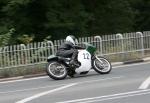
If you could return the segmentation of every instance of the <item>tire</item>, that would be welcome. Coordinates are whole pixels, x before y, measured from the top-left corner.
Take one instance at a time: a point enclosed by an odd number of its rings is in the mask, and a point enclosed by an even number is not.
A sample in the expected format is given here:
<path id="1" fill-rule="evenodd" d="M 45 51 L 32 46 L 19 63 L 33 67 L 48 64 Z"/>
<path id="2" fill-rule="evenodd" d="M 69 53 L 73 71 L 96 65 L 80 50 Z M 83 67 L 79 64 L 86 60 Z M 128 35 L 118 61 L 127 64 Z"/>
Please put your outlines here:
<path id="1" fill-rule="evenodd" d="M 108 74 L 112 70 L 112 66 L 111 63 L 105 58 L 104 57 L 100 57 L 98 58 L 98 57 L 95 58 L 92 60 L 92 66 L 94 70 L 96 71 L 97 73 L 100 73 L 100 74 Z M 101 60 L 99 61 L 99 60 Z M 100 62 L 101 61 L 101 62 Z"/>
<path id="2" fill-rule="evenodd" d="M 46 69 L 46 71 L 49 77 L 55 80 L 61 80 L 66 78 L 67 74 L 68 73 L 65 65 L 56 61 L 52 61 L 48 62 Z"/>

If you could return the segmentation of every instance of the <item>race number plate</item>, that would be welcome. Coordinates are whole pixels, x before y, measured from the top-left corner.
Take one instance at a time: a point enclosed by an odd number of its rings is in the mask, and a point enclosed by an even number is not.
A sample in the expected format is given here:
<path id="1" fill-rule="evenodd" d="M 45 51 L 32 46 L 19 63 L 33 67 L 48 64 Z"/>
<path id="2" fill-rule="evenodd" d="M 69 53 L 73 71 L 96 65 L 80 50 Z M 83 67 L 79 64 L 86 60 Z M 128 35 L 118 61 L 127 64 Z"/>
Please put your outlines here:
<path id="1" fill-rule="evenodd" d="M 80 50 L 78 54 L 78 61 L 81 62 L 81 66 L 75 70 L 77 71 L 75 72 L 80 73 L 85 71 L 89 71 L 91 68 L 91 55 L 88 51 L 84 50 Z"/>

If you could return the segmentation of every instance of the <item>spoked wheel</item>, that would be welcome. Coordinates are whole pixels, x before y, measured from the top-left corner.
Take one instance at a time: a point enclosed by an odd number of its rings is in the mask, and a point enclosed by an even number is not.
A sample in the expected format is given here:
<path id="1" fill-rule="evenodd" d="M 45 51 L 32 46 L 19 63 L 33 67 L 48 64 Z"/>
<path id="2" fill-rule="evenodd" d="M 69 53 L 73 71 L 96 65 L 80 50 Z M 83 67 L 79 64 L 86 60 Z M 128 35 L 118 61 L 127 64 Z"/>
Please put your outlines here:
<path id="1" fill-rule="evenodd" d="M 111 71 L 112 67 L 111 64 L 106 58 L 102 57 L 96 57 L 93 61 L 92 63 L 93 67 L 93 69 L 97 72 L 101 74 L 107 74 Z"/>
<path id="2" fill-rule="evenodd" d="M 46 71 L 50 78 L 54 79 L 55 80 L 61 80 L 65 78 L 66 78 L 67 74 L 67 71 L 66 66 L 61 63 L 60 63 L 56 61 L 53 61 L 49 62 L 47 66 Z"/>

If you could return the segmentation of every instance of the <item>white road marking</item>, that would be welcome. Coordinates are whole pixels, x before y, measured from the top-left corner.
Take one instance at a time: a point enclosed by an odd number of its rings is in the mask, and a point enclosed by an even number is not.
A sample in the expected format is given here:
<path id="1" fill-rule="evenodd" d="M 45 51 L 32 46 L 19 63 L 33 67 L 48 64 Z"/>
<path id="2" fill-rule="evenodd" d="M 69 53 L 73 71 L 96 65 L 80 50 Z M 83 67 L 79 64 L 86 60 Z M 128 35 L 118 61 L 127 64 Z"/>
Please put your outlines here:
<path id="1" fill-rule="evenodd" d="M 32 100 L 40 97 L 51 93 L 56 92 L 69 87 L 76 85 L 76 83 L 74 83 L 64 86 L 51 90 L 37 94 L 30 97 L 24 99 L 16 102 L 17 103 L 24 103 L 28 102 Z"/>
<path id="2" fill-rule="evenodd" d="M 123 98 L 128 97 L 141 95 L 150 94 L 150 89 L 146 89 L 148 90 L 141 90 L 128 92 L 115 94 L 102 96 L 96 97 L 87 98 L 79 99 L 72 100 L 60 102 L 56 102 L 59 103 L 87 103 L 96 102 L 108 100 L 115 99 Z"/>
<path id="3" fill-rule="evenodd" d="M 48 76 L 43 76 L 41 77 L 37 77 L 24 79 L 14 80 L 6 81 L 0 82 L 0 84 L 10 83 L 17 82 L 26 81 L 39 79 L 48 78 Z"/>
<path id="4" fill-rule="evenodd" d="M 99 100 L 94 100 L 82 102 L 78 102 L 81 103 L 88 103 L 97 102 L 109 100 L 119 99 L 124 98 L 136 96 L 145 95 L 150 94 L 150 92 L 144 92 L 146 93 L 142 93 L 132 94 L 126 95 L 113 97 L 101 99 Z"/>
<path id="5" fill-rule="evenodd" d="M 147 89 L 149 87 L 150 83 L 150 76 L 140 85 L 139 89 Z"/>
<path id="6" fill-rule="evenodd" d="M 26 81 L 39 79 L 48 78 L 48 76 L 41 76 L 43 77 L 38 77 L 25 79 L 14 80 L 8 81 L 0 82 L 0 84 L 9 83 L 17 82 Z M 143 63 L 138 63 L 136 64 L 124 65 L 112 67 L 114 68 L 127 67 L 140 65 L 149 64 L 150 62 L 145 62 Z M 93 71 L 95 70 L 90 70 Z M 131 68 L 130 67 L 130 69 L 131 69 Z"/>
<path id="7" fill-rule="evenodd" d="M 61 86 L 68 85 L 66 84 L 57 84 L 59 85 L 54 85 L 48 86 L 50 85 L 46 86 L 35 88 L 24 89 L 11 91 L 0 92 L 0 94 L 5 94 L 10 93 L 21 92 L 35 90 L 39 90 L 40 89 L 54 87 Z M 123 78 L 123 76 L 121 76 L 117 77 L 105 78 L 92 80 L 80 82 L 74 82 L 70 84 L 74 84 L 73 83 L 77 84 L 90 83 L 95 82 L 108 80 L 117 79 Z"/>

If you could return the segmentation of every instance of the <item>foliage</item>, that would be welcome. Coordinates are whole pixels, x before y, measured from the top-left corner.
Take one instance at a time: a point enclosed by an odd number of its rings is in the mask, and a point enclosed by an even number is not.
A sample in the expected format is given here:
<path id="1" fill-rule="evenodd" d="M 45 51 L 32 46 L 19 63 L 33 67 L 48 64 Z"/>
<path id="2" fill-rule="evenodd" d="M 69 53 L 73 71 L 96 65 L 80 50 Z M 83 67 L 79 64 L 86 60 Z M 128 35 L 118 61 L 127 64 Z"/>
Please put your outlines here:
<path id="1" fill-rule="evenodd" d="M 17 38 L 18 42 L 22 44 L 28 44 L 33 41 L 33 37 L 31 37 L 28 35 L 24 34 L 23 36 Z"/>
<path id="2" fill-rule="evenodd" d="M 50 37 L 51 40 L 63 38 L 67 35 L 72 34 L 78 37 L 81 36 L 89 36 L 99 34 L 105 34 L 112 33 L 137 31 L 141 30 L 141 31 L 150 29 L 150 13 L 149 15 L 150 7 L 150 1 L 146 0 L 0 0 L 0 35 L 5 35 L 11 28 L 15 28 L 16 32 L 11 35 L 11 43 L 16 43 L 21 42 L 16 38 L 22 38 L 24 34 L 28 34 L 28 38 L 34 36 L 33 41 L 42 41 L 46 39 L 46 37 Z M 6 45 L 10 43 L 5 43 L 1 45 Z"/>
<path id="3" fill-rule="evenodd" d="M 145 31 L 149 31 L 150 29 L 150 25 L 149 27 L 150 21 L 150 12 L 149 14 L 150 8 L 150 1 L 148 0 L 133 0 L 131 1 L 130 1 L 134 10 L 135 14 L 136 12 L 135 19 L 135 29 L 138 30 Z"/>
<path id="4" fill-rule="evenodd" d="M 9 32 L 2 35 L 0 35 L 0 46 L 3 46 L 8 45 L 12 35 L 13 34 L 15 30 L 13 28 L 9 30 Z"/>
<path id="5" fill-rule="evenodd" d="M 89 11 L 93 14 L 92 19 L 92 21 L 90 23 L 89 28 L 92 33 L 109 33 L 124 32 L 131 31 L 134 23 L 134 14 L 128 2 L 124 0 L 94 0 L 94 2 L 90 0 L 88 0 L 87 2 L 86 0 L 86 5 Z"/>

